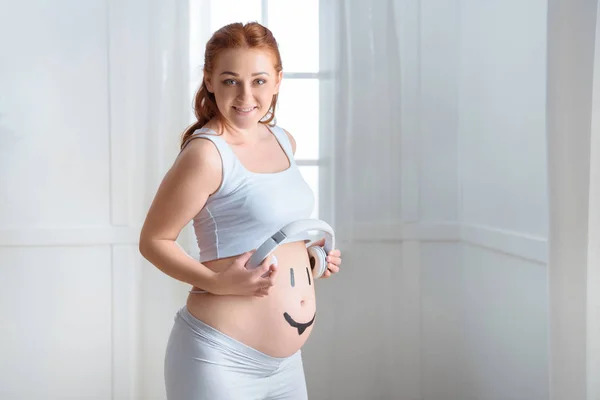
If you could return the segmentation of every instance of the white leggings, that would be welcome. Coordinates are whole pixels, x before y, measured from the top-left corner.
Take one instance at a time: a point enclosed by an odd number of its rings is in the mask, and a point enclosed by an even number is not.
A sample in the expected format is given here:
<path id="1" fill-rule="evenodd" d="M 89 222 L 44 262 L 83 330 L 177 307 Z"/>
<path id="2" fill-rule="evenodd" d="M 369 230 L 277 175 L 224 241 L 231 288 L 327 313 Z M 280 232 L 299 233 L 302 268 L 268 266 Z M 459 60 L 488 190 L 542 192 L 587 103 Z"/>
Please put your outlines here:
<path id="1" fill-rule="evenodd" d="M 172 330 L 168 341 L 164 365 L 167 400 L 304 400 L 308 398 L 301 354 L 300 350 L 290 357 L 282 358 L 271 357 L 228 336 L 194 317 L 185 306 L 177 312 Z"/>

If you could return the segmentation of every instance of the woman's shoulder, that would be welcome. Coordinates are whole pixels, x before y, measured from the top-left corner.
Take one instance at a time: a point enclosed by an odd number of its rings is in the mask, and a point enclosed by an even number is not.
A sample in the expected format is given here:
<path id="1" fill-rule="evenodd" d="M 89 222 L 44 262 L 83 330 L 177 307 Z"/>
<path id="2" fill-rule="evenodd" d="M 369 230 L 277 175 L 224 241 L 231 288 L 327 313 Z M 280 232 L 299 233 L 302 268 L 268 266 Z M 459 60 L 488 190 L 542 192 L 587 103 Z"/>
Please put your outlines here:
<path id="1" fill-rule="evenodd" d="M 191 140 L 179 154 L 175 162 L 176 169 L 190 173 L 196 174 L 201 178 L 221 177 L 222 162 L 220 154 L 215 143 L 206 138 L 199 137 Z"/>
<path id="2" fill-rule="evenodd" d="M 296 142 L 293 136 L 289 131 L 278 125 L 276 125 L 275 128 L 277 128 L 287 136 L 287 138 L 291 145 L 293 154 L 295 154 L 296 150 Z"/>

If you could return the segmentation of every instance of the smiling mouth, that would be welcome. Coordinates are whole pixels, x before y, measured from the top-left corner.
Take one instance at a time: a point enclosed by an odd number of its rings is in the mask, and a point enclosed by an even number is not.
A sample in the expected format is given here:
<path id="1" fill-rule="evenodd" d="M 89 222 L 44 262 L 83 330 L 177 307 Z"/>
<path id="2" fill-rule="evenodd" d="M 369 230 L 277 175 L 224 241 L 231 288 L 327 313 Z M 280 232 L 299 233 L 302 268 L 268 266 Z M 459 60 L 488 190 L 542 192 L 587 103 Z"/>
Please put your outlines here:
<path id="1" fill-rule="evenodd" d="M 252 107 L 243 107 L 245 108 L 239 107 L 233 106 L 233 107 L 237 112 L 242 113 L 249 113 L 251 112 L 257 108 L 256 106 Z"/>
<path id="2" fill-rule="evenodd" d="M 283 316 L 286 320 L 292 327 L 297 328 L 298 332 L 300 336 L 308 327 L 312 325 L 315 319 L 316 315 L 316 313 L 310 321 L 306 323 L 299 323 L 294 320 L 286 311 Z"/>

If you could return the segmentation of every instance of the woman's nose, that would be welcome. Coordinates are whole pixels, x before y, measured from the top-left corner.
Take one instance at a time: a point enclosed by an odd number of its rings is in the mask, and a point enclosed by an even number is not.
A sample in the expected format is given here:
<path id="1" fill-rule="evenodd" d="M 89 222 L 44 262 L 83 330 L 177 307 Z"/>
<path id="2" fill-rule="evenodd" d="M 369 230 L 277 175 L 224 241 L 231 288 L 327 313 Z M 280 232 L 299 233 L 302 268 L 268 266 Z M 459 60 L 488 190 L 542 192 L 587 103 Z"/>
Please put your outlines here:
<path id="1" fill-rule="evenodd" d="M 252 92 L 251 87 L 250 87 L 246 85 L 239 85 L 240 89 L 238 93 L 238 98 L 242 100 L 252 99 Z"/>

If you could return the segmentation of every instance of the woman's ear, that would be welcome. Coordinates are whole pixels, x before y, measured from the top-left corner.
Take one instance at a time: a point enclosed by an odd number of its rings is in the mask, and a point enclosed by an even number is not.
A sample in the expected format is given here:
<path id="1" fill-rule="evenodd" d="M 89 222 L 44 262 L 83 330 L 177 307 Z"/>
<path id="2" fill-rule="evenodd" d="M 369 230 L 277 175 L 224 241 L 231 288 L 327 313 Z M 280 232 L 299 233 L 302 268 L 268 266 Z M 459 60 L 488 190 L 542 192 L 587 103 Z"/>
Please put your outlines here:
<path id="1" fill-rule="evenodd" d="M 283 71 L 280 71 L 278 74 L 277 79 L 278 77 L 277 82 L 275 88 L 275 93 L 273 94 L 279 94 L 279 90 L 281 82 L 282 82 L 283 76 Z"/>
<path id="2" fill-rule="evenodd" d="M 214 93 L 214 89 L 213 88 L 212 83 L 209 77 L 205 77 L 204 79 L 204 83 L 209 93 Z"/>

